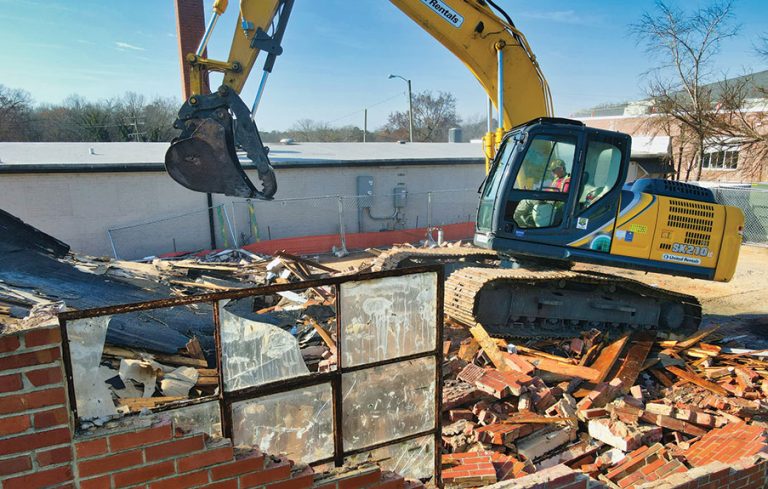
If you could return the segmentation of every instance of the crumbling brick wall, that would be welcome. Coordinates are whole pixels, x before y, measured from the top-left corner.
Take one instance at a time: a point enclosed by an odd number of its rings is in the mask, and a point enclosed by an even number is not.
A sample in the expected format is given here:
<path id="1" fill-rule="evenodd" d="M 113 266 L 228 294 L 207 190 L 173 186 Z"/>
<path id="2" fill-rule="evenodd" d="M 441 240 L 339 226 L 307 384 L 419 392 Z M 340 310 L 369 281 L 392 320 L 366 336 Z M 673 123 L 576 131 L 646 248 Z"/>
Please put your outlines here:
<path id="1" fill-rule="evenodd" d="M 406 483 L 402 477 L 370 467 L 319 478 L 310 468 L 298 468 L 288 460 L 264 455 L 256 450 L 234 448 L 230 440 L 221 438 L 215 439 L 199 433 L 187 433 L 177 430 L 170 421 L 154 417 L 135 417 L 85 436 L 75 436 L 64 374 L 59 327 L 44 327 L 0 335 L 0 486 L 7 489 L 52 487 L 107 488 L 138 487 L 154 489 L 203 487 L 241 489 L 252 487 L 275 489 L 303 489 L 315 486 L 325 489 L 402 489 Z"/>

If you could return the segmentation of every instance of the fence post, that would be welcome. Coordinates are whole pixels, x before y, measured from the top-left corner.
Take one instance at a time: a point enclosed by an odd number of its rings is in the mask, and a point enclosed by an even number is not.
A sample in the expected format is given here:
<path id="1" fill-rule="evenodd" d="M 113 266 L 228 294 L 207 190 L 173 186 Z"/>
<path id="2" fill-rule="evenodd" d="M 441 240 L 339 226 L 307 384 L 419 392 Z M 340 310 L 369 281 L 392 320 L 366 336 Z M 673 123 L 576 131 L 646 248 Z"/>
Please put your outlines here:
<path id="1" fill-rule="evenodd" d="M 119 260 L 119 257 L 117 253 L 114 241 L 112 237 L 111 231 L 109 228 L 107 231 L 108 237 L 113 253 L 115 259 Z"/>
<path id="2" fill-rule="evenodd" d="M 344 224 L 343 201 L 343 197 L 339 195 L 337 196 L 338 202 L 339 231 L 341 244 L 341 248 L 340 253 L 345 255 L 348 253 L 346 245 L 345 232 L 344 228 Z"/>
<path id="3" fill-rule="evenodd" d="M 223 211 L 233 242 L 233 247 L 238 248 L 240 247 L 233 223 L 235 221 L 234 210 L 234 202 L 232 216 L 231 220 L 226 207 L 223 203 L 222 206 Z"/>
<path id="4" fill-rule="evenodd" d="M 427 195 L 427 228 L 431 228 L 432 224 L 432 192 L 428 192 Z"/>

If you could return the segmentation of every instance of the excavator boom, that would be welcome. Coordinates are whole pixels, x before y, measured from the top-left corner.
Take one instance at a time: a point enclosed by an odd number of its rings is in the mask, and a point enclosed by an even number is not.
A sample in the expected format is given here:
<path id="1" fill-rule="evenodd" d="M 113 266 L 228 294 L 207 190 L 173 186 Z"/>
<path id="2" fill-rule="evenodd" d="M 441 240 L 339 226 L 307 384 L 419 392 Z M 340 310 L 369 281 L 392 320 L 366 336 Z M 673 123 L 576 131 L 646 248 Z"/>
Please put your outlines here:
<path id="1" fill-rule="evenodd" d="M 226 7 L 226 1 L 217 0 L 208 29 L 196 53 L 189 53 L 184 60 L 190 65 L 192 95 L 184 104 L 175 123 L 181 134 L 172 143 L 166 155 L 165 164 L 169 175 L 185 187 L 196 191 L 248 198 L 271 199 L 277 190 L 277 183 L 268 156 L 268 149 L 263 145 L 253 118 L 276 57 L 282 53 L 281 41 L 295 0 L 240 0 L 238 18 L 229 55 L 225 62 L 204 57 L 211 30 Z M 551 101 L 548 87 L 528 43 L 506 14 L 490 0 L 389 0 L 398 8 L 459 58 L 474 75 L 498 109 L 499 130 L 486 136 L 486 156 L 489 161 L 504 130 L 538 117 L 551 115 Z M 249 110 L 239 95 L 260 53 L 266 54 L 261 81 L 254 104 Z M 254 185 L 243 168 L 237 153 L 238 146 L 245 151 L 261 180 L 261 189 Z M 203 93 L 208 70 L 224 72 L 223 84 L 215 93 Z"/>

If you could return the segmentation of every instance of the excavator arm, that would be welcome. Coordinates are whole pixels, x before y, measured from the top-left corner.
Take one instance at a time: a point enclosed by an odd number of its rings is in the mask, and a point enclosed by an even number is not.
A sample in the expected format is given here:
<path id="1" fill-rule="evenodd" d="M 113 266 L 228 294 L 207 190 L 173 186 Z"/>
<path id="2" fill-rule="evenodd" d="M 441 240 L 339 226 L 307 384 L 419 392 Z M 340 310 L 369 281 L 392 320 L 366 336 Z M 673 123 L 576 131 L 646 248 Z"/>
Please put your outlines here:
<path id="1" fill-rule="evenodd" d="M 167 172 L 178 182 L 191 190 L 250 198 L 271 199 L 277 190 L 277 183 L 268 156 L 268 148 L 264 147 L 253 118 L 276 57 L 282 53 L 281 41 L 295 0 L 240 0 L 238 18 L 228 59 L 223 61 L 207 58 L 204 54 L 212 30 L 227 7 L 227 0 L 216 0 L 209 25 L 196 53 L 189 53 L 184 60 L 190 65 L 192 94 L 182 107 L 175 125 L 182 133 L 172 142 L 165 159 Z M 525 37 L 516 29 L 508 15 L 490 0 L 389 0 L 397 7 L 461 60 L 476 77 L 498 110 L 499 126 L 495 134 L 488 132 L 484 146 L 487 159 L 491 159 L 504 130 L 538 117 L 551 115 L 551 101 L 548 87 Z M 239 95 L 261 52 L 267 53 L 254 105 L 249 110 Z M 256 187 L 243 170 L 236 149 L 237 145 L 243 149 L 258 172 L 261 188 Z M 224 72 L 223 83 L 215 93 L 203 93 L 208 70 Z"/>

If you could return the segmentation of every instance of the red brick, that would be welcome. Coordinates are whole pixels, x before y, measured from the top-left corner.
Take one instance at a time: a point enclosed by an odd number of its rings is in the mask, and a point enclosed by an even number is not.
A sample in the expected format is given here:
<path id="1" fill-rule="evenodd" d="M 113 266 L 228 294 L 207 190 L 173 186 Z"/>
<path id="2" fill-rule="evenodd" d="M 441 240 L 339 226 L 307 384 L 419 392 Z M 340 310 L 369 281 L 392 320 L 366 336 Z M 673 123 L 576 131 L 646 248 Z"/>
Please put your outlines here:
<path id="1" fill-rule="evenodd" d="M 206 489 L 238 489 L 238 483 L 237 479 L 231 479 L 229 480 L 223 481 L 206 485 Z"/>
<path id="2" fill-rule="evenodd" d="M 3 481 L 4 489 L 27 489 L 41 487 L 47 487 L 71 481 L 72 479 L 72 471 L 70 466 L 66 466 L 44 471 L 38 471 L 34 473 Z"/>
<path id="3" fill-rule="evenodd" d="M 107 442 L 106 437 L 78 442 L 75 446 L 76 453 L 79 458 L 84 458 L 103 454 L 107 452 Z"/>
<path id="4" fill-rule="evenodd" d="M 94 478 L 88 479 L 80 482 L 80 489 L 102 489 L 111 487 L 110 479 L 110 475 L 105 475 Z"/>
<path id="5" fill-rule="evenodd" d="M 282 463 L 265 470 L 244 475 L 240 479 L 241 489 L 256 487 L 272 482 L 283 480 L 290 477 L 290 463 Z"/>
<path id="6" fill-rule="evenodd" d="M 110 451 L 115 452 L 125 449 L 134 448 L 139 446 L 152 444 L 172 439 L 171 423 L 167 423 L 137 432 L 124 433 L 115 435 L 109 437 L 109 443 Z"/>
<path id="7" fill-rule="evenodd" d="M 203 435 L 198 435 L 193 437 L 181 439 L 158 445 L 145 448 L 147 462 L 154 461 L 168 458 L 201 450 L 205 447 Z"/>
<path id="8" fill-rule="evenodd" d="M 25 344 L 27 348 L 36 347 L 51 344 L 56 344 L 61 343 L 61 338 L 60 329 L 58 327 L 54 328 L 38 329 L 27 332 L 25 336 Z"/>
<path id="9" fill-rule="evenodd" d="M 0 419 L 0 436 L 15 434 L 23 432 L 27 430 L 31 427 L 30 419 L 28 415 L 21 415 L 12 417 Z"/>
<path id="10" fill-rule="evenodd" d="M 261 471 L 264 467 L 264 456 L 260 454 L 256 454 L 211 468 L 211 476 L 213 480 L 219 480 L 228 478 L 255 471 Z M 290 472 L 290 467 L 287 463 L 268 470 L 267 477 L 275 477 L 285 472 L 283 477 L 269 479 L 264 482 L 269 482 L 287 477 Z"/>
<path id="11" fill-rule="evenodd" d="M 22 379 L 20 374 L 9 374 L 11 375 L 0 376 L 0 393 L 5 393 L 20 390 L 23 388 L 23 384 Z"/>
<path id="12" fill-rule="evenodd" d="M 37 462 L 39 466 L 55 465 L 71 461 L 72 457 L 71 448 L 70 446 L 57 448 L 43 452 L 38 452 L 36 456 Z"/>
<path id="13" fill-rule="evenodd" d="M 186 474 L 156 482 L 150 483 L 150 489 L 183 489 L 208 483 L 208 470 L 202 470 L 195 472 Z"/>
<path id="14" fill-rule="evenodd" d="M 30 457 L 25 455 L 20 457 L 13 458 L 0 461 L 0 476 L 5 476 L 25 471 L 31 469 L 32 465 Z"/>
<path id="15" fill-rule="evenodd" d="M 366 474 L 362 474 L 358 476 L 339 480 L 337 485 L 339 489 L 357 489 L 379 482 L 382 473 L 378 469 Z"/>
<path id="16" fill-rule="evenodd" d="M 177 461 L 177 471 L 180 473 L 188 472 L 203 467 L 217 464 L 223 462 L 233 460 L 233 450 L 231 446 L 225 446 L 201 453 L 182 458 Z"/>
<path id="17" fill-rule="evenodd" d="M 40 412 L 34 414 L 34 425 L 36 429 L 40 429 L 55 426 L 68 424 L 69 419 L 68 416 L 68 411 L 64 407 L 56 409 Z"/>
<path id="18" fill-rule="evenodd" d="M 6 336 L 0 337 L 0 353 L 8 353 L 17 350 L 20 346 L 20 342 L 18 336 Z"/>
<path id="19" fill-rule="evenodd" d="M 80 462 L 78 466 L 79 473 L 81 477 L 89 477 L 95 475 L 106 473 L 131 467 L 142 464 L 143 459 L 141 450 L 133 450 L 135 451 L 126 452 Z"/>
<path id="20" fill-rule="evenodd" d="M 38 448 L 67 443 L 72 439 L 68 428 L 62 428 L 43 432 L 33 433 L 12 438 L 0 439 L 0 455 L 29 451 Z"/>
<path id="21" fill-rule="evenodd" d="M 117 473 L 113 475 L 113 480 L 116 488 L 125 487 L 149 481 L 174 474 L 174 464 L 172 460 L 164 462 Z"/>
<path id="22" fill-rule="evenodd" d="M 287 480 L 266 485 L 266 489 L 307 489 L 313 486 L 314 475 L 312 472 L 297 476 Z M 359 489 L 371 484 L 361 485 L 350 486 L 346 489 Z M 377 476 L 375 482 L 378 482 L 380 478 L 377 473 Z M 339 481 L 339 485 L 345 481 Z"/>
<path id="23" fill-rule="evenodd" d="M 60 383 L 62 382 L 62 372 L 59 366 L 52 367 L 25 372 L 27 378 L 35 387 L 39 387 L 45 385 Z"/>
<path id="24" fill-rule="evenodd" d="M 65 403 L 65 392 L 63 388 L 54 388 L 45 390 L 13 395 L 0 398 L 0 414 L 15 413 L 27 410 L 33 409 Z"/>
<path id="25" fill-rule="evenodd" d="M 32 352 L 28 352 L 0 358 L 0 370 L 18 369 L 24 367 L 35 366 L 52 363 L 60 357 L 60 352 L 58 347 Z"/>

